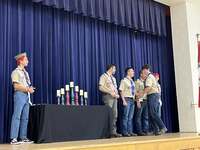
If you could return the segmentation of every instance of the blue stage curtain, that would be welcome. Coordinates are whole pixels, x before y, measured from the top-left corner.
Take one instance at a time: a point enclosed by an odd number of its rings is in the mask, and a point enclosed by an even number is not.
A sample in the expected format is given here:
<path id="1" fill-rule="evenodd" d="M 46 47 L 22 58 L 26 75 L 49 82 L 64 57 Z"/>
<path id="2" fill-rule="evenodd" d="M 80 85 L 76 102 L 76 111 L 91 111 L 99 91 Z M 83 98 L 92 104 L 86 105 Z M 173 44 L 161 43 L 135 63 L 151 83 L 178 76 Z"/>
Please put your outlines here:
<path id="1" fill-rule="evenodd" d="M 32 1 L 16 0 L 1 0 L 0 3 L 0 77 L 1 84 L 0 97 L 0 142 L 8 141 L 9 137 L 11 117 L 13 110 L 13 90 L 10 76 L 12 71 L 16 66 L 14 57 L 17 53 L 26 51 L 29 57 L 29 64 L 28 69 L 33 84 L 36 88 L 36 92 L 33 97 L 33 103 L 38 104 L 56 104 L 56 89 L 63 87 L 67 83 L 73 80 L 78 85 L 89 92 L 89 104 L 94 105 L 98 105 L 102 103 L 98 89 L 98 80 L 100 75 L 105 72 L 106 65 L 114 62 L 117 66 L 117 72 L 116 76 L 119 85 L 120 80 L 124 75 L 124 69 L 128 66 L 134 66 L 137 79 L 139 71 L 144 64 L 148 63 L 152 65 L 153 71 L 161 73 L 161 83 L 163 91 L 163 119 L 167 126 L 170 132 L 174 132 L 178 131 L 178 123 L 175 84 L 174 76 L 173 55 L 171 40 L 171 35 L 166 36 L 159 36 L 148 34 L 144 32 L 136 32 L 132 29 L 119 26 L 95 19 L 89 17 L 85 17 L 71 13 L 55 8 L 44 6 L 38 3 L 32 3 Z M 166 31 L 170 32 L 170 28 Z"/>
<path id="2" fill-rule="evenodd" d="M 166 21 L 164 15 L 165 17 L 166 11 L 166 6 L 156 2 L 152 0 L 31 0 L 34 2 L 41 2 L 43 5 L 50 6 L 57 8 L 63 9 L 66 11 L 71 12 L 75 14 L 80 14 L 84 16 L 88 16 L 94 18 L 118 25 L 128 27 L 138 31 L 141 31 L 153 34 L 166 36 Z"/>

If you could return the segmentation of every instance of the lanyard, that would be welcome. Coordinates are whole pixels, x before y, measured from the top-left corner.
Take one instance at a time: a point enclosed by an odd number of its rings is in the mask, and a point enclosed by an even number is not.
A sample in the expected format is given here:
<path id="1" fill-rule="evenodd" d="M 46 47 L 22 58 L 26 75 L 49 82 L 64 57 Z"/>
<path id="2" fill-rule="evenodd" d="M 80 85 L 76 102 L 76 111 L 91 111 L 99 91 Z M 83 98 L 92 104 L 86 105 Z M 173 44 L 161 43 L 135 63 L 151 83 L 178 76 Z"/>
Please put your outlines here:
<path id="1" fill-rule="evenodd" d="M 30 82 L 27 72 L 24 70 L 22 70 L 24 74 L 26 82 L 29 86 L 31 85 Z"/>

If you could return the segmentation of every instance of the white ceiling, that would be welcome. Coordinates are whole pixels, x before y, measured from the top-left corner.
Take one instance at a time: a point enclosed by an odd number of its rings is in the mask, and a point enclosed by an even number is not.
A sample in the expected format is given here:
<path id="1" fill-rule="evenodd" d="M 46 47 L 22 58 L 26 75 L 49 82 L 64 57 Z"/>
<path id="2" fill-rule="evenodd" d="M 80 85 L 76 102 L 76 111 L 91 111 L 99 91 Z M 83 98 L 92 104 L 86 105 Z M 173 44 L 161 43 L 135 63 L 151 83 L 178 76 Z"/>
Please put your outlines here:
<path id="1" fill-rule="evenodd" d="M 187 0 L 153 0 L 158 2 L 161 3 L 171 6 L 172 6 L 178 3 L 186 1 Z"/>

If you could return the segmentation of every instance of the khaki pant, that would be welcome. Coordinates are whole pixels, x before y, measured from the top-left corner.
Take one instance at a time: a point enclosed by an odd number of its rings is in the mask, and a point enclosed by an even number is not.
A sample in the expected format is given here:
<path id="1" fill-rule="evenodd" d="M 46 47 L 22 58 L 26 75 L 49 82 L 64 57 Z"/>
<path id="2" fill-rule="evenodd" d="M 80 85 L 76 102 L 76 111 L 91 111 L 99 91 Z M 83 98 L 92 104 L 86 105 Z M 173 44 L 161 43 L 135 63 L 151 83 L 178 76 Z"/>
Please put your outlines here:
<path id="1" fill-rule="evenodd" d="M 117 104 L 117 99 L 112 97 L 112 96 L 108 94 L 104 94 L 102 98 L 105 105 L 110 107 L 112 110 L 113 114 L 112 129 L 112 134 L 116 134 L 117 132 L 116 133 L 117 128 L 116 124 L 118 115 Z"/>

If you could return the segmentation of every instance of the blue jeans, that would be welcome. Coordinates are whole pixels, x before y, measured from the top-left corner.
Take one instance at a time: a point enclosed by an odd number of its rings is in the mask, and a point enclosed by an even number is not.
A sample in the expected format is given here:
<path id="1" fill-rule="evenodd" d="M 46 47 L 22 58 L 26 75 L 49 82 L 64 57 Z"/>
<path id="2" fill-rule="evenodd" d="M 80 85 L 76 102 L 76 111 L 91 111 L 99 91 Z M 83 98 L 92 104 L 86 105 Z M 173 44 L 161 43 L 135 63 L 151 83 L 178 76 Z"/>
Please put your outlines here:
<path id="1" fill-rule="evenodd" d="M 161 107 L 162 107 L 160 103 L 159 102 L 159 106 L 157 112 L 158 110 L 158 115 L 161 119 Z"/>
<path id="2" fill-rule="evenodd" d="M 152 94 L 148 95 L 147 104 L 148 104 L 149 116 L 149 120 L 151 125 L 154 132 L 158 132 L 159 131 L 162 129 L 166 128 L 162 120 L 161 119 L 158 114 L 159 104 L 159 94 L 155 93 L 156 94 Z"/>
<path id="3" fill-rule="evenodd" d="M 141 108 L 137 108 L 136 119 L 136 128 L 138 133 L 145 132 L 146 134 L 149 130 L 149 125 L 148 114 L 148 110 L 147 101 L 143 101 L 142 103 L 141 101 Z"/>
<path id="4" fill-rule="evenodd" d="M 11 127 L 10 137 L 11 139 L 16 138 L 19 136 L 20 139 L 23 139 L 27 137 L 27 129 L 29 113 L 29 106 L 30 108 L 28 94 L 18 91 L 17 90 L 14 94 L 14 111 L 12 116 Z M 20 130 L 20 134 L 19 132 Z"/>
<path id="5" fill-rule="evenodd" d="M 133 99 L 131 98 L 125 98 L 127 103 L 127 106 L 123 106 L 123 110 L 122 123 L 122 134 L 129 134 L 133 133 L 133 118 L 135 106 L 135 103 Z"/>

